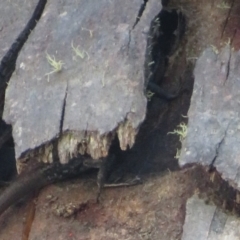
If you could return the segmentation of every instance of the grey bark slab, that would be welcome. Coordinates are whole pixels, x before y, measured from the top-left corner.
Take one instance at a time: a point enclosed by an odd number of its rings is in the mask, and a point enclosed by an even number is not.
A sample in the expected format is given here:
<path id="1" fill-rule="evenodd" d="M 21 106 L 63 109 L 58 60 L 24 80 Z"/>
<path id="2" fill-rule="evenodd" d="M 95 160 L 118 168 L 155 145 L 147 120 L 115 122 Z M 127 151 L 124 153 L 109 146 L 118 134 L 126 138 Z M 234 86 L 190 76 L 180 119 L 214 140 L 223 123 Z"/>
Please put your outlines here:
<path id="1" fill-rule="evenodd" d="M 193 93 L 190 108 L 188 114 L 189 119 L 186 139 L 183 141 L 181 155 L 179 161 L 181 166 L 194 163 L 215 167 L 225 180 L 227 180 L 235 187 L 239 189 L 240 185 L 239 171 L 240 165 L 239 159 L 240 149 L 240 127 L 239 123 L 240 105 L 240 52 L 233 51 L 230 46 L 226 46 L 220 53 L 216 53 L 213 49 L 209 49 L 205 50 L 198 60 L 194 72 L 195 80 Z"/>
<path id="2" fill-rule="evenodd" d="M 145 54 L 148 30 L 152 19 L 158 14 L 161 9 L 160 1 L 153 0 L 149 1 L 137 25 L 133 28 L 137 18 L 142 2 L 141 0 L 127 1 L 106 0 L 102 1 L 95 0 L 87 1 L 60 1 L 54 0 L 47 3 L 43 15 L 20 55 L 17 64 L 16 71 L 10 82 L 6 92 L 4 115 L 4 119 L 13 126 L 13 135 L 15 143 L 16 158 L 23 158 L 32 154 L 31 150 L 38 149 L 37 155 L 44 155 L 43 161 L 52 162 L 52 140 L 57 139 L 58 154 L 62 163 L 67 162 L 69 158 L 79 153 L 88 153 L 94 158 L 99 158 L 107 155 L 112 138 L 117 134 L 120 141 L 121 148 L 125 149 L 132 146 L 139 126 L 145 118 L 146 107 L 144 69 Z M 47 59 L 47 54 L 54 59 L 63 63 L 62 69 L 58 72 L 54 72 Z"/>
<path id="3" fill-rule="evenodd" d="M 187 201 L 185 223 L 184 221 L 182 240 L 222 240 L 227 239 L 236 240 L 240 239 L 240 233 L 239 229 L 240 225 L 240 220 L 234 216 L 230 216 L 226 214 L 213 205 L 206 205 L 204 201 L 200 199 L 196 196 L 194 196 Z"/>

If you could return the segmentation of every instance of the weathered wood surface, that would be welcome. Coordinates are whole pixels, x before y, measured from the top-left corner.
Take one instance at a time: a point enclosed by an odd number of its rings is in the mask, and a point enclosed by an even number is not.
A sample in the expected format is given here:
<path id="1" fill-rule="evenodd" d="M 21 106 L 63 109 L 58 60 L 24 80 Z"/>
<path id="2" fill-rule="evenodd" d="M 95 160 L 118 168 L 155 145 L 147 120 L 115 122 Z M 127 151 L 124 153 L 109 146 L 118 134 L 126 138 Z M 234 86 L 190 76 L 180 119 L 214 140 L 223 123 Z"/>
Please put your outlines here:
<path id="1" fill-rule="evenodd" d="M 5 1 L 1 3 L 0 12 L 1 19 L 0 22 L 0 117 L 1 115 L 0 124 L 0 180 L 9 180 L 9 176 L 11 176 L 15 171 L 15 161 L 14 150 L 11 137 L 11 126 L 7 125 L 2 119 L 2 115 L 3 111 L 5 90 L 8 82 L 14 70 L 17 57 L 19 52 L 22 48 L 29 35 L 36 24 L 36 22 L 41 13 L 46 1 L 42 0 L 37 6 L 38 1 L 36 0 L 23 3 L 23 1 L 16 0 L 18 1 Z M 32 19 L 33 13 L 34 11 L 34 16 Z M 37 5 L 36 11 L 34 10 Z"/>
<path id="2" fill-rule="evenodd" d="M 226 240 L 224 239 L 239 240 L 240 238 L 240 220 L 234 216 L 230 216 L 221 211 L 220 209 L 213 205 L 208 205 L 202 200 L 195 196 L 194 196 L 187 201 L 185 222 L 183 227 L 183 231 L 182 240 Z"/>
<path id="3" fill-rule="evenodd" d="M 131 165 L 134 170 L 133 174 L 151 171 L 155 172 L 148 180 L 144 179 L 144 184 L 131 188 L 124 188 L 104 190 L 101 203 L 97 205 L 93 202 L 96 196 L 95 175 L 90 179 L 79 180 L 50 186 L 42 191 L 37 202 L 37 207 L 29 239 L 138 239 L 154 239 L 158 240 L 181 239 L 182 227 L 185 214 L 185 202 L 201 184 L 202 188 L 211 190 L 211 184 L 206 184 L 208 177 L 199 168 L 176 171 L 177 167 L 173 157 L 178 146 L 174 135 L 167 135 L 184 119 L 180 116 L 185 116 L 189 101 L 183 101 L 187 96 L 183 96 L 169 104 L 158 99 L 152 106 L 154 110 L 150 115 L 155 120 L 151 123 L 145 122 L 144 127 L 146 132 L 139 133 L 137 142 L 127 156 L 123 155 L 122 162 L 127 163 L 123 174 L 129 171 Z M 200 50 L 220 39 L 218 32 L 223 30 L 217 26 L 222 26 L 229 9 L 222 9 L 214 7 L 221 4 L 222 0 L 215 1 L 214 5 L 209 1 L 174 0 L 187 15 L 188 22 L 187 39 L 187 58 L 192 59 L 197 56 Z M 29 225 L 29 221 L 24 221 L 29 211 L 28 206 L 24 205 L 20 208 L 14 206 L 1 217 L 1 223 L 0 238 L 4 240 L 13 239 L 18 239 L 23 232 L 22 228 Z M 70 207 L 77 207 L 75 215 L 70 219 L 55 216 L 52 211 L 65 208 L 66 211 Z M 184 68 L 180 66 L 184 63 L 184 59 L 180 59 L 179 64 L 173 65 L 175 69 L 179 68 L 180 72 L 184 72 Z M 217 185 L 217 189 L 222 193 L 234 200 L 231 194 L 225 192 L 223 188 Z M 51 67 L 46 64 L 48 68 L 47 72 L 51 72 Z M 233 36 L 231 31 L 227 38 Z M 141 135 L 144 141 L 138 140 Z M 55 200 L 49 199 L 50 194 Z M 141 142 L 140 146 L 135 146 Z"/>
<path id="4" fill-rule="evenodd" d="M 2 119 L 2 117 L 4 102 L 4 96 L 6 87 L 9 80 L 15 68 L 15 65 L 18 53 L 22 47 L 30 32 L 31 31 L 23 31 L 23 34 L 19 35 L 20 30 L 22 30 L 22 26 L 30 19 L 31 15 L 31 11 L 33 11 L 35 6 L 34 5 L 36 1 L 27 4 L 23 7 L 20 1 L 8 1 L 1 6 L 0 13 L 1 17 L 0 26 L 0 115 Z M 7 129 L 5 132 L 6 125 L 0 120 L 0 135 L 8 135 L 7 138 L 11 135 Z M 37 21 L 32 21 L 33 25 L 35 25 Z M 1 140 L 0 148 L 2 145 L 2 138 Z M 19 4 L 22 7 L 18 7 Z M 23 14 L 19 14 L 20 11 Z M 30 28 L 33 29 L 34 27 Z"/>
<path id="5" fill-rule="evenodd" d="M 132 146 L 139 126 L 145 118 L 146 106 L 144 75 L 144 66 L 147 35 L 151 20 L 161 9 L 160 1 L 153 0 L 149 1 L 138 23 L 133 30 L 142 2 L 141 0 L 127 1 L 75 1 L 61 2 L 54 0 L 47 3 L 43 15 L 20 55 L 17 63 L 16 72 L 10 82 L 6 92 L 4 115 L 4 120 L 13 125 L 13 135 L 15 143 L 16 158 L 26 157 L 25 153 L 38 147 L 47 144 L 41 151 L 41 158 L 45 161 L 52 161 L 52 151 L 53 145 L 47 143 L 54 139 L 58 138 L 58 154 L 62 163 L 67 162 L 71 157 L 79 152 L 87 152 L 94 158 L 106 156 L 113 136 L 117 132 L 122 150 Z M 64 63 L 61 71 L 52 73 L 52 69 L 46 58 L 47 54 Z M 74 51 L 73 47 L 82 51 L 84 58 L 79 57 Z"/>
<path id="6" fill-rule="evenodd" d="M 181 154 L 179 161 L 180 165 L 195 163 L 214 167 L 222 175 L 223 179 L 227 180 L 235 187 L 240 188 L 240 162 L 239 160 L 240 150 L 239 146 L 240 142 L 240 109 L 239 105 L 240 97 L 240 52 L 233 51 L 230 46 L 226 46 L 218 55 L 212 48 L 206 49 L 198 60 L 194 71 L 195 79 L 194 88 L 190 108 L 187 115 L 189 119 L 186 139 L 183 142 Z"/>
<path id="7" fill-rule="evenodd" d="M 33 30 L 42 14 L 45 5 L 47 0 L 39 0 L 39 1 L 32 15 L 27 23 L 23 29 L 18 35 L 12 42 L 11 46 L 7 48 L 3 48 L 2 52 L 4 53 L 4 57 L 3 55 L 0 62 L 0 103 L 1 103 L 0 107 L 1 111 L 0 113 L 2 118 L 4 96 L 6 87 L 9 80 L 11 76 L 15 69 L 17 57 L 28 37 Z M 13 27 L 8 27 L 7 23 L 3 20 L 2 30 L 9 30 L 15 32 L 17 25 L 21 30 L 21 25 L 13 24 Z M 3 10 L 5 10 L 2 15 L 4 17 L 8 16 L 9 10 L 9 3 L 3 6 Z M 12 36 L 10 33 L 9 35 L 3 32 L 3 40 L 7 40 L 9 37 L 12 38 Z M 17 23 L 18 22 L 16 17 L 13 17 Z M 9 14 L 11 20 L 13 14 Z M 15 4 L 11 4 L 12 8 Z M 15 5 L 15 9 L 16 7 L 18 5 Z M 8 46 L 9 42 L 6 45 Z M 22 19 L 20 16 L 20 20 Z M 17 15 L 19 14 L 14 14 Z"/>
<path id="8" fill-rule="evenodd" d="M 29 1 L 25 1 L 23 5 L 23 0 L 17 0 L 13 1 L 11 0 L 9 1 L 5 1 L 5 3 L 1 4 L 0 13 L 1 17 L 0 26 L 0 59 L 2 59 L 9 49 L 14 41 L 16 39 L 20 32 L 28 21 L 32 14 L 37 4 L 38 0 Z"/>

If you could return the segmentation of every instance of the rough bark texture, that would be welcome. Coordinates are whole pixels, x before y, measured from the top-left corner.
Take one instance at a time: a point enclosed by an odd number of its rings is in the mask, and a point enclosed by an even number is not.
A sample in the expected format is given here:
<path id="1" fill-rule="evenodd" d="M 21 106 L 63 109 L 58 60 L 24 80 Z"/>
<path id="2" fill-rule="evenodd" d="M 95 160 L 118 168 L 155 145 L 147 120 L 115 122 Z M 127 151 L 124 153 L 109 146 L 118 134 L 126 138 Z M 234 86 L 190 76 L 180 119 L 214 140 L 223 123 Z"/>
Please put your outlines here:
<path id="1" fill-rule="evenodd" d="M 212 204 L 208 205 L 202 200 L 197 197 L 198 196 L 194 196 L 187 201 L 185 222 L 183 227 L 183 231 L 182 240 L 226 240 L 224 239 L 239 240 L 240 238 L 240 233 L 239 229 L 240 225 L 240 221 L 237 217 L 227 215 L 218 208 Z"/>
<path id="2" fill-rule="evenodd" d="M 151 20 L 161 9 L 161 4 L 154 0 L 148 2 L 147 6 L 137 24 L 133 30 L 142 1 L 138 0 L 132 1 L 82 1 L 78 3 L 76 1 L 60 2 L 56 0 L 48 3 L 39 22 L 20 55 L 17 63 L 16 74 L 12 77 L 6 92 L 4 115 L 4 120 L 13 125 L 13 135 L 15 143 L 16 158 L 23 157 L 28 150 L 32 150 L 49 142 L 54 139 L 59 138 L 58 147 L 58 154 L 62 163 L 66 163 L 71 157 L 79 152 L 87 152 L 94 158 L 106 156 L 113 136 L 117 132 L 121 147 L 124 151 L 128 146 L 132 147 L 139 126 L 145 118 L 146 105 L 144 75 L 144 66 L 147 35 Z M 47 54 L 64 64 L 59 72 L 54 72 L 46 58 Z M 52 161 L 51 144 L 38 151 L 43 151 L 43 161 Z M 80 56 L 74 49 L 81 51 Z"/>
<path id="3" fill-rule="evenodd" d="M 131 150 L 121 153 L 118 167 L 114 169 L 112 180 L 121 179 L 131 179 L 137 175 L 143 178 L 143 185 L 127 188 L 104 189 L 99 205 L 95 203 L 97 188 L 95 175 L 88 175 L 74 181 L 69 181 L 52 185 L 42 190 L 37 201 L 29 201 L 25 204 L 13 206 L 0 217 L 0 236 L 1 240 L 19 239 L 22 234 L 29 235 L 29 240 L 44 239 L 50 240 L 55 239 L 111 239 L 176 240 L 181 240 L 187 200 L 195 193 L 200 193 L 200 197 L 211 198 L 218 208 L 229 209 L 228 218 L 233 211 L 239 215 L 239 194 L 224 181 L 216 171 L 209 173 L 202 167 L 196 166 L 180 170 L 174 157 L 177 149 L 181 144 L 175 135 L 168 135 L 182 122 L 187 122 L 186 114 L 190 103 L 191 92 L 185 92 L 178 99 L 171 102 L 167 102 L 154 96 L 148 106 L 147 117 L 140 130 L 135 144 Z M 219 49 L 227 44 L 229 37 L 235 50 L 239 48 L 239 3 L 235 0 L 224 1 L 220 0 L 211 1 L 207 0 L 198 1 L 186 0 L 170 0 L 171 7 L 181 9 L 186 16 L 187 22 L 187 31 L 182 45 L 179 52 L 175 57 L 170 59 L 170 65 L 163 81 L 164 89 L 171 90 L 171 85 L 176 87 L 177 79 L 181 79 L 184 84 L 192 86 L 193 82 L 193 76 L 192 72 L 196 60 L 206 47 L 213 45 Z M 41 55 L 46 64 L 42 76 L 52 71 L 51 67 L 47 62 L 45 52 L 41 53 L 41 49 L 50 50 L 49 54 L 55 56 L 57 60 L 63 60 L 53 45 L 62 40 L 58 38 L 49 47 L 44 47 L 54 34 L 46 34 L 39 37 L 47 39 L 42 45 L 39 53 L 36 49 L 35 53 Z M 58 74 L 50 74 L 49 79 L 49 84 L 56 84 L 58 75 L 66 74 L 68 63 L 64 61 L 63 70 Z M 58 8 L 64 1 L 59 1 L 57 7 L 50 10 L 60 13 L 58 21 L 67 16 L 64 9 Z M 79 50 L 86 50 L 83 43 L 74 38 L 74 47 L 79 46 Z M 78 16 L 84 11 L 84 1 L 75 1 L 79 6 Z M 82 60 L 73 54 L 79 64 L 88 60 L 87 56 Z M 84 30 L 80 27 L 78 36 L 81 41 Z M 47 10 L 43 16 L 42 21 L 51 14 Z M 25 58 L 22 54 L 18 64 L 24 63 Z M 195 226 L 201 226 L 202 221 L 199 217 Z M 53 30 L 63 33 L 61 26 Z M 72 51 L 71 41 L 65 45 Z M 32 48 L 34 48 L 34 39 L 30 37 Z M 13 4 L 13 1 L 3 1 L 4 4 Z M 136 16 L 127 16 L 128 19 L 134 19 Z M 86 36 L 90 36 L 91 32 L 85 31 Z M 53 1 L 49 1 L 48 6 L 52 6 Z M 54 17 L 49 24 L 54 23 Z M 122 4 L 118 0 L 119 8 Z M 64 28 L 71 28 L 71 24 Z M 107 17 L 108 12 L 102 16 Z M 132 34 L 137 30 L 138 24 Z M 17 74 L 22 70 L 18 68 Z M 132 1 L 126 1 L 129 5 Z M 25 51 L 29 48 L 25 45 Z M 232 233 L 235 231 L 229 228 Z"/>
<path id="4" fill-rule="evenodd" d="M 181 155 L 179 161 L 181 165 L 196 163 L 213 167 L 220 173 L 224 179 L 230 181 L 232 185 L 240 189 L 240 185 L 239 170 L 240 166 L 239 159 L 240 150 L 239 146 L 240 142 L 239 120 L 240 112 L 239 108 L 240 94 L 240 52 L 235 52 L 227 45 L 220 53 L 216 53 L 213 49 L 206 49 L 198 60 L 194 72 L 195 80 L 193 93 L 191 101 L 191 105 L 188 114 L 189 120 L 187 130 L 188 134 L 183 144 Z"/>
<path id="5" fill-rule="evenodd" d="M 8 3 L 2 4 L 1 5 L 0 12 L 1 16 L 0 27 L 1 34 L 0 49 L 0 59 L 2 59 L 9 49 L 23 28 L 30 18 L 38 1 L 38 0 L 31 1 L 27 1 L 23 4 L 22 5 L 22 0 L 18 0 L 14 1 L 8 1 Z"/>

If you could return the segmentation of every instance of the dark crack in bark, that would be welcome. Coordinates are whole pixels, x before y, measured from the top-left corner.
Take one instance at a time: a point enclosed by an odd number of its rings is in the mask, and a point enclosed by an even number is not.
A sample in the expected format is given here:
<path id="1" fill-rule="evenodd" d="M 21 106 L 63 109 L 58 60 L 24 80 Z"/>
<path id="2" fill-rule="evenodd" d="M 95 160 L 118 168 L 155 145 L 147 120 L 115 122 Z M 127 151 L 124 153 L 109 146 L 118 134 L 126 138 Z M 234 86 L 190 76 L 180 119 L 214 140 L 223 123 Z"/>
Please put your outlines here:
<path id="1" fill-rule="evenodd" d="M 213 159 L 209 166 L 209 170 L 210 172 L 214 170 L 215 169 L 214 165 L 216 161 L 218 156 L 219 156 L 219 152 L 222 145 L 226 137 L 228 129 L 230 124 L 229 123 L 226 129 L 222 138 L 218 144 L 217 144 L 215 157 Z"/>
<path id="2" fill-rule="evenodd" d="M 2 86 L 8 82 L 12 74 L 15 69 L 15 66 L 18 55 L 23 46 L 27 40 L 33 29 L 34 29 L 44 10 L 47 0 L 39 0 L 39 1 L 32 15 L 32 16 L 24 28 L 11 46 L 10 48 L 3 58 L 2 58 L 0 66 L 0 87 L 2 90 Z"/>
<path id="3" fill-rule="evenodd" d="M 227 69 L 226 74 L 226 76 L 224 84 L 224 86 L 227 81 L 229 76 L 230 70 L 230 64 L 232 55 L 232 51 L 230 49 L 229 54 L 229 56 L 226 68 L 227 68 L 226 71 Z M 231 44 L 230 45 L 231 47 Z"/>
<path id="4" fill-rule="evenodd" d="M 160 87 L 168 66 L 170 56 L 174 54 L 178 48 L 181 40 L 185 32 L 185 28 L 186 22 L 185 17 L 182 12 L 176 9 L 162 9 L 154 18 L 151 23 L 147 41 L 147 46 L 145 56 L 145 62 L 144 66 L 145 76 L 145 82 L 147 86 L 148 90 L 154 92 L 158 97 L 169 100 L 176 98 L 180 94 L 178 93 L 174 94 L 166 93 L 166 91 Z"/>
<path id="5" fill-rule="evenodd" d="M 139 22 L 142 15 L 146 7 L 148 0 L 143 0 L 143 2 L 140 7 L 138 14 L 136 18 L 136 20 L 132 28 L 133 30 L 135 27 L 138 23 Z"/>
<path id="6" fill-rule="evenodd" d="M 146 7 L 148 0 L 143 0 L 143 2 L 140 7 L 136 18 L 135 22 L 132 27 L 129 31 L 129 40 L 127 45 L 128 47 L 128 51 L 129 49 L 129 47 L 131 42 L 131 38 L 132 30 L 134 30 L 134 29 L 140 20 L 141 17 Z"/>
<path id="7" fill-rule="evenodd" d="M 63 129 L 62 131 L 63 127 L 63 126 L 65 114 L 66 101 L 68 92 L 68 84 L 67 84 L 65 92 L 65 95 L 63 101 L 62 110 L 60 122 L 60 127 L 59 132 L 60 136 L 62 135 Z"/>
<path id="8" fill-rule="evenodd" d="M 227 222 L 228 217 L 226 216 L 228 215 L 223 214 L 219 208 L 216 208 L 214 213 L 212 217 L 211 223 L 209 229 L 208 235 L 210 235 L 211 231 L 218 232 L 218 233 L 222 232 Z"/>
<path id="9" fill-rule="evenodd" d="M 235 0 L 232 0 L 231 6 L 230 7 L 226 18 L 224 23 L 223 28 L 221 35 L 221 37 L 222 39 L 225 32 L 228 22 L 230 18 L 231 13 L 233 9 L 235 2 Z"/>

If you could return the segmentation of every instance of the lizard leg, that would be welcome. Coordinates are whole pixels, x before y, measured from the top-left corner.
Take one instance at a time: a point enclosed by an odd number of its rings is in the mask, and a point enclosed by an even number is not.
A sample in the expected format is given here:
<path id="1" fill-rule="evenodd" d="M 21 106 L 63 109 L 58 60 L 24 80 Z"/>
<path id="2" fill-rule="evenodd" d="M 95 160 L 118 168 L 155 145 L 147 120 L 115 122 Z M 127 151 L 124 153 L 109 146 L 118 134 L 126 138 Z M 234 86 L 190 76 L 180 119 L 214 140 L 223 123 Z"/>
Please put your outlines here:
<path id="1" fill-rule="evenodd" d="M 103 158 L 95 160 L 96 159 L 88 159 L 85 161 L 84 162 L 84 166 L 88 167 L 89 168 L 98 168 L 97 181 L 98 188 L 97 195 L 97 202 L 99 202 L 99 200 L 101 193 L 103 187 L 108 176 L 110 172 L 113 161 L 114 156 L 109 156 L 104 158 Z"/>
<path id="2" fill-rule="evenodd" d="M 138 176 L 131 180 L 127 182 L 113 183 L 106 183 L 106 181 L 109 175 L 114 164 L 116 159 L 114 155 L 113 155 L 106 158 L 102 159 L 102 162 L 100 166 L 97 178 L 98 189 L 97 198 L 97 202 L 99 202 L 100 197 L 102 189 L 105 188 L 120 187 L 124 187 L 133 186 L 142 183 L 141 179 Z"/>
<path id="3" fill-rule="evenodd" d="M 137 175 L 135 178 L 130 180 L 130 181 L 125 182 L 117 183 L 104 184 L 104 188 L 117 187 L 125 187 L 137 185 L 142 183 L 141 177 L 140 179 Z"/>
<path id="4" fill-rule="evenodd" d="M 133 179 L 128 182 L 117 183 L 113 183 L 107 184 L 106 182 L 116 162 L 116 159 L 114 154 L 111 154 L 111 155 L 105 158 L 100 159 L 96 160 L 92 159 L 88 159 L 88 160 L 84 162 L 84 165 L 90 168 L 99 168 L 97 176 L 97 182 L 98 188 L 96 201 L 99 202 L 101 194 L 103 188 L 115 187 L 132 186 L 141 183 L 141 179 L 138 177 L 137 177 Z"/>
<path id="5" fill-rule="evenodd" d="M 178 97 L 180 92 L 178 90 L 178 92 L 174 94 L 168 93 L 164 90 L 157 84 L 152 82 L 149 82 L 148 85 L 148 90 L 149 90 L 157 95 L 157 97 L 168 100 L 172 100 Z"/>
<path id="6" fill-rule="evenodd" d="M 107 165 L 106 167 L 107 162 L 107 158 L 103 158 L 105 159 L 102 159 L 102 162 L 99 169 L 97 177 L 98 192 L 97 193 L 97 202 L 99 202 L 100 197 L 102 189 L 106 180 L 107 176 L 106 177 L 107 173 Z"/>

